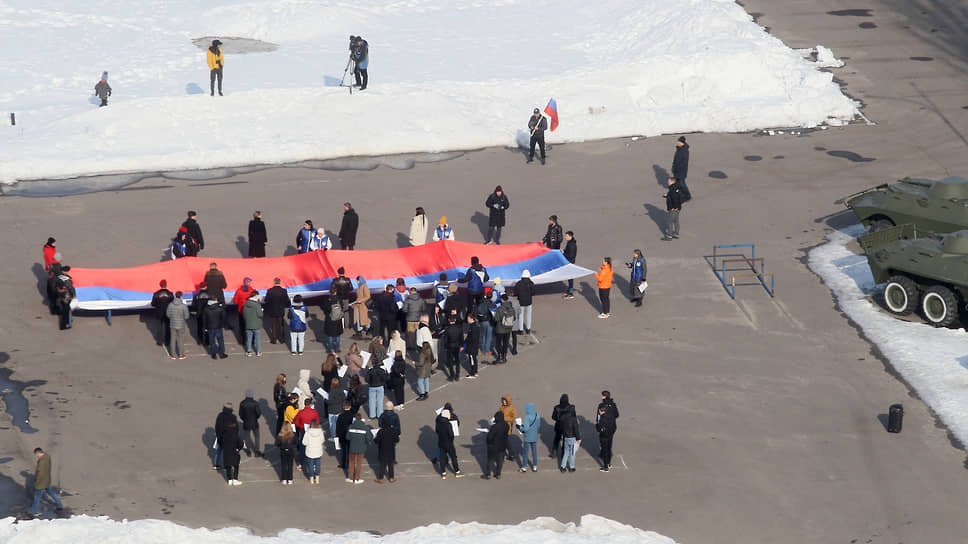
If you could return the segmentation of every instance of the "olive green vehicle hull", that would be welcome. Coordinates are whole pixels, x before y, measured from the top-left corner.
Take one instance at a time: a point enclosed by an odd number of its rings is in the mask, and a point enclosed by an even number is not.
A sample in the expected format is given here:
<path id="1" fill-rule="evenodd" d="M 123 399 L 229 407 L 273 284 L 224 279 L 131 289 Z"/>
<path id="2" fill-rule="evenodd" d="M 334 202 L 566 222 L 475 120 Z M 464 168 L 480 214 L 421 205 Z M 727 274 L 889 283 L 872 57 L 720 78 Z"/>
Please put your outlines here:
<path id="1" fill-rule="evenodd" d="M 897 225 L 912 224 L 923 230 L 938 233 L 948 233 L 968 229 L 968 180 L 958 177 L 949 177 L 941 180 L 919 179 L 905 178 L 891 185 L 885 184 L 862 191 L 838 201 L 852 210 L 863 224 L 875 230 L 881 230 Z"/>

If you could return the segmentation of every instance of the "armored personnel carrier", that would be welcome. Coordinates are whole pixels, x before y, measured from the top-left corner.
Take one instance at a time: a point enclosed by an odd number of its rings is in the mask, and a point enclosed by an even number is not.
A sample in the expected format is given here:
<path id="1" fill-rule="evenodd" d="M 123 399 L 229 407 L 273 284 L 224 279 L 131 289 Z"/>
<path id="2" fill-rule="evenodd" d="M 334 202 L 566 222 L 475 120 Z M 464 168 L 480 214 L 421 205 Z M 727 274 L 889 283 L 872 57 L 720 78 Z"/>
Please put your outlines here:
<path id="1" fill-rule="evenodd" d="M 939 180 L 904 178 L 893 184 L 883 184 L 854 194 L 837 201 L 854 211 L 860 221 L 873 232 L 908 223 L 916 225 L 918 229 L 941 234 L 968 228 L 968 180 L 958 177 L 950 177 Z"/>
<path id="2" fill-rule="evenodd" d="M 884 298 L 887 309 L 895 315 L 907 316 L 919 308 L 926 321 L 937 327 L 948 326 L 959 318 L 959 309 L 964 308 L 968 295 L 968 229 L 942 235 L 925 234 L 913 225 L 907 224 L 859 236 L 858 241 L 866 254 L 875 282 L 879 284 L 884 283 Z"/>

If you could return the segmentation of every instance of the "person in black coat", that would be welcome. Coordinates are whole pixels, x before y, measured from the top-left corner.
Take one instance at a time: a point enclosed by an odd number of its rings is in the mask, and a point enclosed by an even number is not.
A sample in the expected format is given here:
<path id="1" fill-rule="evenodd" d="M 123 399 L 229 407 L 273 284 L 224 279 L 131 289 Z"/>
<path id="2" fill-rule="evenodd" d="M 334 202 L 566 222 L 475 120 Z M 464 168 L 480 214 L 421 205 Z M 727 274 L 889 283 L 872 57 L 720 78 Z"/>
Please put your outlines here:
<path id="1" fill-rule="evenodd" d="M 568 230 L 565 234 L 565 248 L 562 250 L 565 257 L 571 264 L 575 264 L 577 256 L 577 243 L 573 231 Z M 574 279 L 568 279 L 568 288 L 564 298 L 569 299 L 574 299 Z"/>
<path id="2" fill-rule="evenodd" d="M 151 305 L 155 310 L 155 317 L 158 319 L 161 330 L 156 340 L 158 345 L 162 345 L 162 340 L 165 346 L 170 346 L 170 331 L 169 320 L 167 316 L 167 307 L 173 301 L 174 297 L 171 291 L 167 289 L 167 281 L 163 279 L 159 283 L 160 288 L 152 295 Z"/>
<path id="3" fill-rule="evenodd" d="M 285 340 L 286 330 L 284 317 L 291 304 L 291 301 L 285 288 L 281 286 L 281 278 L 274 278 L 274 285 L 267 290 L 264 300 L 264 313 L 270 320 L 269 336 L 271 344 L 281 343 L 285 344 Z"/>
<path id="4" fill-rule="evenodd" d="M 478 370 L 478 358 L 481 342 L 481 331 L 474 315 L 468 315 L 467 319 L 466 334 L 464 340 L 463 350 L 468 360 L 468 377 L 472 378 L 476 377 Z"/>
<path id="5" fill-rule="evenodd" d="M 677 141 L 672 167 L 672 177 L 675 178 L 682 190 L 683 203 L 691 199 L 691 194 L 686 184 L 686 179 L 688 170 L 689 154 L 689 146 L 686 142 L 685 136 L 680 136 Z"/>
<path id="6" fill-rule="evenodd" d="M 496 479 L 500 479 L 501 472 L 505 456 L 505 452 L 508 448 L 509 424 L 504 421 L 504 415 L 501 411 L 497 411 L 494 416 L 494 422 L 491 426 L 487 434 L 486 442 L 487 454 L 487 461 L 484 474 L 482 476 L 483 479 L 490 479 L 492 472 Z"/>
<path id="7" fill-rule="evenodd" d="M 489 211 L 489 229 L 485 240 L 485 244 L 493 243 L 500 244 L 501 229 L 506 225 L 506 211 L 509 207 L 509 200 L 501 185 L 497 185 L 493 193 L 489 195 L 485 202 L 485 206 Z"/>
<path id="8" fill-rule="evenodd" d="M 213 461 L 213 469 L 219 468 L 222 457 L 224 443 L 220 438 L 230 423 L 234 423 L 238 430 L 238 421 L 233 411 L 233 405 L 230 403 L 225 403 L 222 410 L 217 416 L 214 427 L 216 439 L 215 455 Z"/>
<path id="9" fill-rule="evenodd" d="M 280 479 L 284 485 L 292 485 L 294 459 L 299 450 L 295 433 L 292 432 L 291 427 L 287 425 L 278 432 L 275 444 L 280 453 Z"/>
<path id="10" fill-rule="evenodd" d="M 450 410 L 445 408 L 437 417 L 435 421 L 435 430 L 438 440 L 438 448 L 440 455 L 437 467 L 442 479 L 446 479 L 446 470 L 449 456 L 456 477 L 462 477 L 463 473 L 460 471 L 454 443 L 454 434 L 450 416 Z"/>
<path id="11" fill-rule="evenodd" d="M 399 432 L 390 424 L 388 419 L 380 418 L 380 428 L 374 439 L 377 445 L 378 451 L 378 464 L 376 472 L 376 483 L 382 483 L 385 475 L 389 480 L 389 482 L 395 482 L 394 472 L 395 454 L 396 443 L 399 442 Z"/>
<path id="12" fill-rule="evenodd" d="M 535 145 L 538 144 L 540 151 L 540 161 L 543 166 L 545 163 L 545 145 L 544 132 L 548 127 L 546 118 L 541 113 L 539 108 L 535 108 L 532 115 L 529 119 L 528 125 L 530 132 L 530 150 L 527 162 L 529 163 L 533 162 L 535 151 Z"/>
<path id="13" fill-rule="evenodd" d="M 350 425 L 352 424 L 358 407 L 354 406 L 349 398 L 343 403 L 343 410 L 339 415 L 336 420 L 335 438 L 339 439 L 340 453 L 338 468 L 345 469 L 348 465 L 348 445 L 347 436 Z"/>
<path id="14" fill-rule="evenodd" d="M 287 375 L 280 372 L 273 387 L 273 399 L 277 412 L 275 431 L 274 435 L 278 435 L 284 422 L 285 411 L 289 403 L 286 387 Z"/>
<path id="15" fill-rule="evenodd" d="M 600 452 L 599 456 L 602 462 L 602 467 L 599 469 L 604 472 L 609 472 L 611 466 L 613 438 L 617 428 L 615 418 L 607 405 L 600 405 L 598 409 L 598 420 L 596 425 L 596 429 L 599 434 L 600 448 Z"/>
<path id="16" fill-rule="evenodd" d="M 349 202 L 344 203 L 344 214 L 338 236 L 343 250 L 353 250 L 356 244 L 356 240 L 359 223 L 358 215 Z"/>
<path id="17" fill-rule="evenodd" d="M 260 258 L 266 256 L 267 234 L 266 228 L 262 218 L 261 211 L 254 211 L 253 218 L 249 223 L 248 228 L 248 256 L 251 258 Z"/>
<path id="18" fill-rule="evenodd" d="M 443 346 L 446 353 L 446 364 L 448 372 L 448 381 L 459 381 L 460 375 L 460 351 L 464 342 L 463 325 L 455 318 L 457 317 L 452 315 L 448 317 L 448 325 L 443 334 Z"/>
<path id="19" fill-rule="evenodd" d="M 233 421 L 227 424 L 227 425 L 222 433 L 218 435 L 219 444 L 222 449 L 222 462 L 229 485 L 238 485 L 242 483 L 239 480 L 239 466 L 241 461 L 240 452 L 243 448 L 243 443 L 239 433 L 238 421 Z"/>
<path id="20" fill-rule="evenodd" d="M 610 391 L 604 389 L 601 394 L 602 399 L 598 406 L 599 410 L 604 407 L 610 412 L 611 416 L 615 419 L 619 419 L 619 411 L 615 402 L 611 395 Z"/>
<path id="21" fill-rule="evenodd" d="M 546 233 L 541 241 L 547 247 L 551 249 L 560 249 L 563 241 L 563 233 L 562 228 L 558 222 L 558 218 L 557 215 L 551 215 L 548 220 L 549 222 Z"/>
<path id="22" fill-rule="evenodd" d="M 667 224 L 665 233 L 662 240 L 668 241 L 679 237 L 679 216 L 682 205 L 682 190 L 675 178 L 669 178 L 668 183 L 668 190 L 666 195 L 667 219 Z"/>
<path id="23" fill-rule="evenodd" d="M 203 329 L 209 340 L 209 353 L 214 360 L 217 356 L 221 358 L 227 358 L 225 351 L 224 335 L 223 330 L 226 320 L 225 309 L 224 305 L 217 300 L 211 298 L 208 303 L 203 312 Z"/>
<path id="24" fill-rule="evenodd" d="M 245 392 L 245 399 L 240 403 L 239 410 L 239 416 L 242 421 L 242 427 L 245 437 L 245 450 L 247 455 L 251 455 L 254 450 L 256 457 L 261 457 L 262 453 L 260 450 L 260 440 L 259 419 L 262 415 L 260 406 L 254 399 L 254 392 L 250 389 Z"/>
<path id="25" fill-rule="evenodd" d="M 383 339 L 385 345 L 389 345 L 390 336 L 397 327 L 397 321 L 398 309 L 395 302 L 392 285 L 386 285 L 384 293 L 374 297 L 379 334 Z"/>
<path id="26" fill-rule="evenodd" d="M 560 421 L 568 411 L 575 412 L 575 407 L 569 401 L 569 396 L 563 393 L 560 397 L 559 404 L 553 408 L 552 419 L 555 423 L 555 433 L 551 451 L 548 457 L 555 457 L 557 452 L 561 449 L 562 435 Z"/>
<path id="27" fill-rule="evenodd" d="M 390 390 L 393 403 L 398 406 L 403 406 L 405 402 L 406 371 L 407 367 L 406 363 L 404 359 L 404 355 L 397 351 L 394 356 L 395 357 L 389 373 L 388 382 L 388 386 Z"/>
<path id="28" fill-rule="evenodd" d="M 197 256 L 200 251 L 204 249 L 204 240 L 201 229 L 197 221 L 197 212 L 191 210 L 187 212 L 187 219 L 180 225 L 187 229 L 187 232 L 194 242 L 193 244 L 188 244 L 188 256 Z"/>

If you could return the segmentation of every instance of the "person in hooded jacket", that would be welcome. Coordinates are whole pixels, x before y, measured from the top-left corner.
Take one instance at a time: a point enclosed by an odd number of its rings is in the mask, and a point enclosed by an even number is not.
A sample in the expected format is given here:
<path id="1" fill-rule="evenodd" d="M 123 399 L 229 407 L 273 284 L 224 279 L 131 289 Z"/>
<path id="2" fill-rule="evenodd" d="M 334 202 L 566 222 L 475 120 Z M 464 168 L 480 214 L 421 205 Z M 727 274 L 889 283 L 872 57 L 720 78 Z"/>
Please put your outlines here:
<path id="1" fill-rule="evenodd" d="M 361 90 L 366 90 L 368 83 L 368 42 L 359 36 L 351 36 L 350 45 L 350 56 L 354 63 L 354 74 L 357 86 Z"/>
<path id="2" fill-rule="evenodd" d="M 529 163 L 533 162 L 535 151 L 535 145 L 539 145 L 540 155 L 540 161 L 543 166 L 545 163 L 545 145 L 544 132 L 548 127 L 547 119 L 543 116 L 538 108 L 534 108 L 533 115 L 529 118 L 528 125 L 530 132 L 530 149 L 527 161 Z"/>
<path id="3" fill-rule="evenodd" d="M 286 389 L 287 375 L 280 372 L 273 386 L 273 399 L 277 412 L 276 425 L 274 434 L 278 435 L 283 425 L 284 421 L 286 408 L 289 404 L 289 397 Z"/>
<path id="4" fill-rule="evenodd" d="M 511 297 L 507 292 L 502 295 L 502 303 L 510 306 L 515 317 L 513 325 L 510 334 L 510 339 L 509 350 L 512 355 L 516 356 L 518 353 L 518 335 L 523 331 L 522 309 L 517 297 Z"/>
<path id="5" fill-rule="evenodd" d="M 285 425 L 276 434 L 275 446 L 279 449 L 280 455 L 280 480 L 283 485 L 292 485 L 293 471 L 293 464 L 294 458 L 298 451 L 295 434 L 290 425 Z"/>
<path id="6" fill-rule="evenodd" d="M 568 230 L 565 234 L 565 246 L 562 251 L 569 263 L 575 264 L 577 255 L 577 243 L 573 231 Z M 574 299 L 574 278 L 568 280 L 568 285 L 567 290 L 564 296 L 565 299 Z"/>
<path id="7" fill-rule="evenodd" d="M 265 223 L 262 220 L 262 212 L 257 210 L 253 213 L 253 217 L 248 224 L 248 256 L 251 258 L 261 258 L 266 256 L 266 247 L 268 243 Z"/>
<path id="8" fill-rule="evenodd" d="M 470 308 L 474 308 L 482 302 L 484 298 L 485 287 L 484 284 L 490 280 L 490 278 L 485 267 L 481 265 L 478 256 L 471 256 L 471 265 L 467 270 L 461 282 L 467 285 L 467 292 Z"/>
<path id="9" fill-rule="evenodd" d="M 245 277 L 241 286 L 235 290 L 232 303 L 236 306 L 238 318 L 238 330 L 240 343 L 245 343 L 246 327 L 244 317 L 245 304 L 249 299 L 253 289 L 251 283 L 253 278 Z"/>
<path id="10" fill-rule="evenodd" d="M 307 474 L 311 484 L 319 484 L 321 468 L 321 459 L 323 454 L 325 438 L 318 419 L 313 419 L 309 425 L 309 429 L 305 433 L 302 439 L 302 444 L 304 448 L 307 467 Z"/>
<path id="11" fill-rule="evenodd" d="M 580 428 L 577 416 L 574 410 L 565 411 L 564 415 L 559 417 L 559 422 L 563 439 L 563 453 L 560 465 L 560 471 L 565 473 L 566 467 L 569 472 L 575 472 L 575 461 L 577 449 L 580 447 L 581 439 Z"/>
<path id="12" fill-rule="evenodd" d="M 417 382 L 418 401 L 424 401 L 429 397 L 430 379 L 436 359 L 434 355 L 430 342 L 424 341 L 420 353 L 415 363 L 415 371 Z"/>
<path id="13" fill-rule="evenodd" d="M 222 454 L 222 462 L 225 472 L 227 481 L 229 485 L 241 485 L 239 478 L 239 466 L 241 461 L 240 452 L 243 448 L 243 443 L 239 433 L 238 421 L 230 421 L 222 433 L 218 435 L 220 445 L 223 449 Z"/>
<path id="14" fill-rule="evenodd" d="M 306 312 L 301 295 L 296 295 L 293 299 L 289 309 L 290 349 L 292 355 L 303 355 L 304 351 L 305 335 L 307 325 Z"/>
<path id="15" fill-rule="evenodd" d="M 494 415 L 494 422 L 490 428 L 486 438 L 486 445 L 487 457 L 485 470 L 481 477 L 483 479 L 490 479 L 492 472 L 495 479 L 500 479 L 501 472 L 503 467 L 505 451 L 510 448 L 509 437 L 511 427 L 505 420 L 503 409 L 498 411 Z"/>
<path id="16" fill-rule="evenodd" d="M 300 254 L 309 252 L 311 250 L 310 246 L 316 231 L 311 220 L 310 219 L 306 219 L 303 226 L 297 234 L 296 243 L 297 250 Z"/>
<path id="17" fill-rule="evenodd" d="M 181 224 L 186 228 L 189 235 L 194 243 L 190 244 L 189 256 L 196 256 L 205 246 L 202 231 L 197 221 L 197 212 L 193 210 L 189 210 L 187 213 L 187 219 Z"/>
<path id="18" fill-rule="evenodd" d="M 448 325 L 443 334 L 444 348 L 446 351 L 446 364 L 448 372 L 448 381 L 459 381 L 460 375 L 460 351 L 464 342 L 463 325 L 457 321 L 456 316 L 451 315 L 448 319 Z"/>
<path id="19" fill-rule="evenodd" d="M 611 395 L 610 391 L 604 389 L 601 394 L 602 399 L 598 406 L 600 408 L 605 407 L 609 411 L 613 418 L 618 419 L 619 417 L 619 411 L 617 405 Z"/>
<path id="20" fill-rule="evenodd" d="M 425 244 L 428 228 L 427 217 L 423 208 L 417 206 L 415 216 L 411 219 L 409 241 L 412 246 L 417 246 Z"/>
<path id="21" fill-rule="evenodd" d="M 574 405 L 570 404 L 568 395 L 563 393 L 560 397 L 559 404 L 554 407 L 552 414 L 552 419 L 555 423 L 554 425 L 555 433 L 549 457 L 555 457 L 558 451 L 561 451 L 562 434 L 560 422 L 566 413 L 575 411 Z"/>
<path id="22" fill-rule="evenodd" d="M 389 374 L 387 383 L 390 390 L 392 401 L 402 409 L 405 402 L 404 398 L 406 382 L 406 374 L 407 366 L 402 352 L 397 350 L 394 355 L 394 359 Z"/>
<path id="23" fill-rule="evenodd" d="M 672 174 L 682 191 L 682 203 L 691 200 L 691 194 L 686 184 L 686 179 L 688 171 L 689 155 L 689 146 L 686 142 L 685 136 L 680 136 L 677 140 L 676 145 L 676 149 L 673 160 L 672 169 Z"/>
<path id="24" fill-rule="evenodd" d="M 392 285 L 387 285 L 383 293 L 375 298 L 375 302 L 379 334 L 385 343 L 389 343 L 390 335 L 393 330 L 397 330 L 396 322 L 398 311 L 395 301 L 394 289 Z"/>
<path id="25" fill-rule="evenodd" d="M 610 257 L 603 257 L 602 264 L 599 272 L 595 273 L 598 287 L 599 297 L 602 307 L 602 312 L 597 316 L 600 318 L 610 318 L 610 291 L 613 280 L 613 271 Z"/>
<path id="26" fill-rule="evenodd" d="M 47 272 L 47 279 L 46 286 L 47 300 L 50 314 L 55 315 L 58 313 L 59 307 L 57 287 L 58 279 L 62 272 L 62 266 L 60 262 L 55 262 L 50 265 L 50 268 Z"/>
<path id="27" fill-rule="evenodd" d="M 271 344 L 281 343 L 285 344 L 285 322 L 284 317 L 291 304 L 290 298 L 285 288 L 281 286 L 281 279 L 277 277 L 273 279 L 273 287 L 269 288 L 266 293 L 264 299 L 264 311 L 270 320 L 269 336 Z"/>
<path id="28" fill-rule="evenodd" d="M 379 417 L 379 426 L 381 427 L 386 424 L 395 430 L 398 436 L 402 434 L 401 420 L 395 409 L 394 403 L 390 399 L 384 400 L 383 411 Z"/>
<path id="29" fill-rule="evenodd" d="M 215 96 L 215 91 L 216 79 L 218 84 L 218 92 L 219 96 L 223 96 L 222 89 L 222 84 L 224 64 L 224 55 L 221 49 L 222 42 L 216 39 L 212 41 L 211 45 L 207 51 L 207 63 L 210 70 L 210 95 Z"/>
<path id="30" fill-rule="evenodd" d="M 174 297 L 172 292 L 167 289 L 167 281 L 163 278 L 159 284 L 160 288 L 152 295 L 151 305 L 155 310 L 155 316 L 158 321 L 161 329 L 156 339 L 157 345 L 164 345 L 167 347 L 170 343 L 170 323 L 167 314 L 167 309 Z"/>
<path id="31" fill-rule="evenodd" d="M 466 334 L 464 338 L 463 351 L 467 358 L 468 362 L 468 378 L 473 379 L 477 377 L 478 369 L 478 359 L 481 343 L 481 329 L 477 322 L 476 316 L 472 315 L 467 316 Z"/>
<path id="32" fill-rule="evenodd" d="M 500 244 L 501 231 L 506 223 L 506 211 L 509 207 L 509 200 L 501 185 L 497 185 L 493 193 L 488 196 L 485 202 L 485 206 L 489 211 L 489 228 L 485 240 L 485 244 Z"/>
<path id="33" fill-rule="evenodd" d="M 596 424 L 596 429 L 599 434 L 600 450 L 599 457 L 603 463 L 600 470 L 604 472 L 609 472 L 611 466 L 613 438 L 617 428 L 614 415 L 606 405 L 600 405 L 598 409 L 598 420 Z"/>
<path id="34" fill-rule="evenodd" d="M 56 241 L 54 237 L 49 237 L 43 248 L 44 270 L 49 271 L 52 265 L 61 261 L 57 256 L 58 252 L 56 248 Z"/>
<path id="35" fill-rule="evenodd" d="M 214 428 L 216 439 L 215 453 L 213 460 L 213 471 L 219 468 L 225 444 L 221 439 L 227 428 L 230 423 L 235 423 L 236 431 L 238 430 L 238 421 L 233 411 L 234 409 L 232 403 L 225 403 L 221 412 L 217 415 Z"/>
<path id="36" fill-rule="evenodd" d="M 681 187 L 678 183 L 675 178 L 669 178 L 668 183 L 668 189 L 665 196 L 667 212 L 667 223 L 664 235 L 660 240 L 667 241 L 679 238 L 679 218 L 683 201 L 683 193 Z"/>
<path id="37" fill-rule="evenodd" d="M 255 457 L 261 457 L 262 453 L 260 447 L 261 441 L 260 441 L 259 418 L 262 416 L 261 409 L 258 402 L 254 400 L 254 392 L 249 388 L 245 393 L 245 399 L 239 404 L 239 415 L 242 421 L 242 427 L 244 434 L 245 449 L 247 456 L 251 456 L 254 451 Z"/>
<path id="38" fill-rule="evenodd" d="M 170 246 L 170 255 L 173 261 L 174 260 L 188 256 L 191 250 L 189 246 L 193 243 L 187 232 L 187 229 L 183 225 L 176 234 Z"/>
<path id="39" fill-rule="evenodd" d="M 422 314 L 419 319 L 419 323 L 416 333 L 416 338 L 415 347 L 419 350 L 423 348 L 424 343 L 429 343 L 436 361 L 436 349 L 437 341 L 434 337 L 434 332 L 430 325 L 430 315 L 426 314 Z M 440 308 L 437 306 L 432 307 L 434 312 L 439 312 Z"/>
<path id="40" fill-rule="evenodd" d="M 441 479 L 446 479 L 446 471 L 449 457 L 455 477 L 459 478 L 464 476 L 459 467 L 454 441 L 455 436 L 453 427 L 451 423 L 451 410 L 446 406 L 437 417 L 435 421 L 435 430 L 438 440 L 438 455 L 435 460 Z"/>
<path id="41" fill-rule="evenodd" d="M 537 451 L 536 447 L 540 428 L 540 418 L 533 403 L 527 403 L 525 407 L 525 415 L 522 419 L 521 424 L 517 426 L 522 435 L 523 446 L 522 451 L 522 462 L 520 468 L 520 472 L 526 472 L 529 465 L 533 472 L 537 472 Z"/>
<path id="42" fill-rule="evenodd" d="M 499 410 L 501 411 L 508 426 L 507 433 L 510 437 L 512 427 L 509 426 L 516 423 L 517 413 L 512 401 L 512 397 L 510 395 L 502 396 Z M 507 460 L 515 460 L 511 442 L 509 437 L 506 448 Z"/>
<path id="43" fill-rule="evenodd" d="M 415 287 L 411 287 L 405 301 L 402 309 L 405 316 L 407 333 L 406 342 L 410 344 L 410 349 L 415 349 L 418 345 L 416 335 L 419 326 L 421 315 L 423 315 L 426 307 L 426 303 Z"/>
<path id="44" fill-rule="evenodd" d="M 384 342 L 382 337 L 377 336 L 372 339 L 368 347 L 368 350 L 371 355 L 371 361 L 373 360 L 382 361 L 386 359 L 388 352 L 387 348 L 384 346 Z"/>
<path id="45" fill-rule="evenodd" d="M 324 327 L 324 332 L 326 336 L 326 345 L 328 353 L 339 353 L 341 350 L 341 336 L 344 331 L 343 320 L 343 312 L 338 300 L 333 300 L 331 296 L 327 306 L 329 311 L 325 312 Z"/>
<path id="46" fill-rule="evenodd" d="M 386 372 L 382 366 L 382 361 L 375 358 L 371 358 L 371 366 L 366 376 L 366 380 L 368 387 L 368 412 L 370 419 L 375 419 L 379 413 L 378 411 L 384 400 L 384 387 L 387 381 L 388 377 Z"/>
<path id="47" fill-rule="evenodd" d="M 224 329 L 226 318 L 224 305 L 216 299 L 210 299 L 205 308 L 203 314 L 203 326 L 205 334 L 209 341 L 209 353 L 214 360 L 217 356 L 223 359 L 228 357 L 225 352 L 225 346 L 223 329 Z"/>
<path id="48" fill-rule="evenodd" d="M 448 285 L 448 295 L 444 302 L 443 311 L 443 315 L 441 321 L 441 330 L 446 326 L 446 322 L 449 316 L 453 314 L 456 315 L 458 320 L 462 321 L 469 312 L 467 304 L 462 296 L 460 295 L 457 283 L 453 282 Z M 483 289 L 480 296 L 483 298 Z"/>
<path id="49" fill-rule="evenodd" d="M 531 274 L 528 269 L 524 269 L 521 274 L 521 278 L 516 284 L 514 288 L 514 292 L 521 307 L 521 312 L 520 316 L 521 322 L 521 327 L 526 334 L 530 334 L 531 330 L 533 310 L 533 299 L 535 294 L 536 288 L 531 278 Z"/>
<path id="50" fill-rule="evenodd" d="M 511 333 L 514 328 L 516 317 L 514 309 L 510 303 L 508 295 L 506 293 L 501 296 L 501 304 L 495 312 L 495 348 L 497 355 L 493 363 L 507 363 L 507 358 Z"/>
<path id="51" fill-rule="evenodd" d="M 399 442 L 399 431 L 394 428 L 389 419 L 385 419 L 381 415 L 379 430 L 374 439 L 378 448 L 378 462 L 376 476 L 376 483 L 382 483 L 385 475 L 391 483 L 396 481 L 394 473 L 396 443 Z M 395 416 L 397 415 L 391 411 L 390 413 Z"/>

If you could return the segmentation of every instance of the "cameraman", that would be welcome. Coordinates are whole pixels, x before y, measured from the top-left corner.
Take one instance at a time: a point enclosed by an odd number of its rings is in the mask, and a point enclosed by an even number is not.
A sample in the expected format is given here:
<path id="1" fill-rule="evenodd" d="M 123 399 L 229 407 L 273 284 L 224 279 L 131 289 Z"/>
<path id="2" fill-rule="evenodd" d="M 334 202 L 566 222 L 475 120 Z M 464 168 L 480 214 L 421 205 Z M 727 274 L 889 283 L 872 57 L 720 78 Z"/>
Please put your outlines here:
<path id="1" fill-rule="evenodd" d="M 350 36 L 350 56 L 354 63 L 354 73 L 357 85 L 360 90 L 365 90 L 367 86 L 368 80 L 367 65 L 368 67 L 368 42 L 359 36 Z"/>

